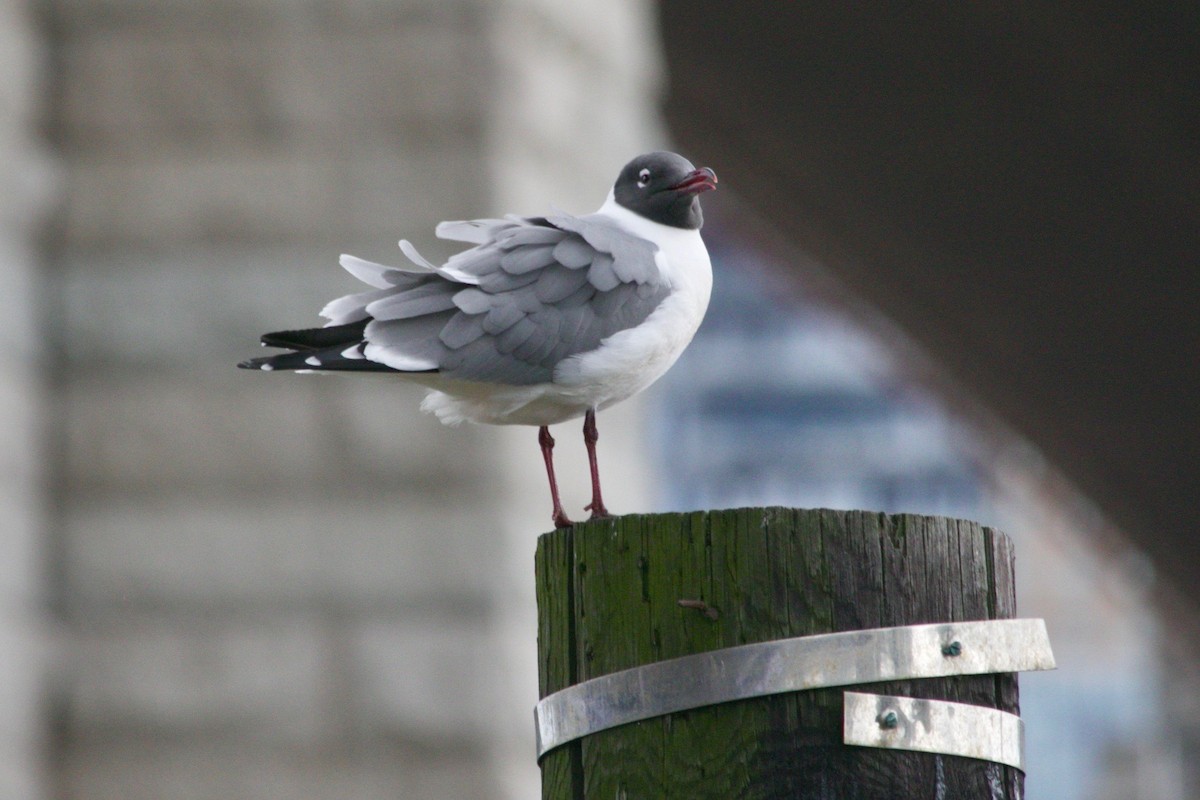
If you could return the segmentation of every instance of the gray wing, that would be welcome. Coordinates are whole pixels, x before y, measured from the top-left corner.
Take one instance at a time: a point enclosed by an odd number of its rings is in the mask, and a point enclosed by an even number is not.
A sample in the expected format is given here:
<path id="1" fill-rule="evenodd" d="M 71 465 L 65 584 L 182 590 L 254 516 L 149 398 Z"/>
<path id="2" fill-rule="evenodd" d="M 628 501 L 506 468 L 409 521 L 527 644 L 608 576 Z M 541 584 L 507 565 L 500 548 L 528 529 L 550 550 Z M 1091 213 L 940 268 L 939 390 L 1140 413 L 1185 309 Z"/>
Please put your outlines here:
<path id="1" fill-rule="evenodd" d="M 407 242 L 401 244 L 420 271 L 404 271 L 344 258 L 343 266 L 378 289 L 334 301 L 322 312 L 335 324 L 371 319 L 365 330 L 365 357 L 402 370 L 427 365 L 449 378 L 516 385 L 551 381 L 555 365 L 566 357 L 596 349 L 605 338 L 643 322 L 670 292 L 656 262 L 657 247 L 599 218 L 561 215 L 550 218 L 489 220 L 443 223 L 437 229 L 440 237 L 476 243 L 438 268 L 418 256 Z"/>

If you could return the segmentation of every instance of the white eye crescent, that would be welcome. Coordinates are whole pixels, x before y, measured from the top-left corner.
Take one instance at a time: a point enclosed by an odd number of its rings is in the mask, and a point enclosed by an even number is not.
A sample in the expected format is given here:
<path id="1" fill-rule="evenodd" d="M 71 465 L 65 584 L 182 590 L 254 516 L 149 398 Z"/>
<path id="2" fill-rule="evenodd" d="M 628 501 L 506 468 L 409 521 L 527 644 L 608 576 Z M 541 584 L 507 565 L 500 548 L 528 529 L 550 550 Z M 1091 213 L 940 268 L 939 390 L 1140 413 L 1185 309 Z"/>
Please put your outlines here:
<path id="1" fill-rule="evenodd" d="M 637 184 L 639 188 L 645 188 L 648 184 L 650 180 L 651 174 L 647 168 L 640 171 Z"/>

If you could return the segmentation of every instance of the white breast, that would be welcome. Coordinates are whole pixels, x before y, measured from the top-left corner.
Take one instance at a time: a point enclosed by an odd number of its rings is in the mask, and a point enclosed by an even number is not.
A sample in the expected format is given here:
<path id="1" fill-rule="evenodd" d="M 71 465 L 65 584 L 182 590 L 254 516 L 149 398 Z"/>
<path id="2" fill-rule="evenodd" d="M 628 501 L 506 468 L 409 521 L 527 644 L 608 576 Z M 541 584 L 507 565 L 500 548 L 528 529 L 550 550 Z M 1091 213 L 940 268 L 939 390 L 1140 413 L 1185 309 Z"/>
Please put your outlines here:
<path id="1" fill-rule="evenodd" d="M 698 230 L 685 230 L 652 222 L 618 205 L 611 196 L 598 213 L 608 216 L 624 228 L 658 244 L 657 263 L 673 291 L 642 324 L 608 337 L 597 350 L 567 358 L 555 368 L 554 382 L 562 392 L 592 407 L 603 408 L 625 399 L 646 388 L 670 368 L 692 339 L 705 313 L 711 293 L 712 279 L 710 260 Z"/>

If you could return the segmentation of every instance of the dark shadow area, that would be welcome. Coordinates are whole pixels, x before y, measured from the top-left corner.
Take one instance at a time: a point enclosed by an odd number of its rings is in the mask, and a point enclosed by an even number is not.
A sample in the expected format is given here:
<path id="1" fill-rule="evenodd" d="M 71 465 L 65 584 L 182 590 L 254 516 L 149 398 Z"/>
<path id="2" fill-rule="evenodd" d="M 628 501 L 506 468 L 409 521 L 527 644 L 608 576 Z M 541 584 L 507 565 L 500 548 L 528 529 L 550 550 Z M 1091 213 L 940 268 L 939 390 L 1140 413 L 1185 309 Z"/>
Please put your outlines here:
<path id="1" fill-rule="evenodd" d="M 1200 333 L 1196 263 L 1200 238 L 1200 7 L 1184 4 L 1074 4 L 937 6 L 811 2 L 800 4 L 664 0 L 661 15 L 671 81 L 668 112 L 673 134 L 687 153 L 716 168 L 725 187 L 836 273 L 851 290 L 884 310 L 1002 420 L 1030 438 L 1151 556 L 1159 572 L 1186 591 L 1200 572 L 1200 540 L 1189 521 L 1200 476 Z"/>

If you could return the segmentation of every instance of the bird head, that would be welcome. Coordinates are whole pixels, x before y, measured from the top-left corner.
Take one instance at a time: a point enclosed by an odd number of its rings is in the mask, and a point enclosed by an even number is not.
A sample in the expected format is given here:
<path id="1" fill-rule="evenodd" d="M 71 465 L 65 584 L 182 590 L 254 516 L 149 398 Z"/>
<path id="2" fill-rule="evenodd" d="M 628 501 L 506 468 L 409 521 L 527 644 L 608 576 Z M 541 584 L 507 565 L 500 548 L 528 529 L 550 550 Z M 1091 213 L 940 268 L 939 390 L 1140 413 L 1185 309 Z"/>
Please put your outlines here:
<path id="1" fill-rule="evenodd" d="M 629 162 L 621 171 L 613 187 L 613 197 L 621 206 L 652 221 L 673 227 L 696 230 L 703 225 L 703 217 L 699 201 L 699 194 L 716 188 L 717 178 L 714 171 L 706 167 L 698 168 L 681 156 L 670 152 L 660 151 L 641 155 Z"/>

